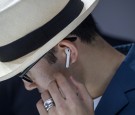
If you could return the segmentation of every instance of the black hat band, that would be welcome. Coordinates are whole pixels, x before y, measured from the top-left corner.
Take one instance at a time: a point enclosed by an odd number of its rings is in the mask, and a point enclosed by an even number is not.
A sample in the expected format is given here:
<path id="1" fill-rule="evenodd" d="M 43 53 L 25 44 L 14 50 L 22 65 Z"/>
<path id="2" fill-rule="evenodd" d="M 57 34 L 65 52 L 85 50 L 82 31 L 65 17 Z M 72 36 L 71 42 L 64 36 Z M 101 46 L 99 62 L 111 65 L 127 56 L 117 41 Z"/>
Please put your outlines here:
<path id="1" fill-rule="evenodd" d="M 38 29 L 28 34 L 20 39 L 17 40 L 7 45 L 0 47 L 0 61 L 5 62 L 12 61 L 21 57 L 37 49 L 42 46 L 57 34 L 73 21 L 74 19 L 78 17 L 82 10 L 84 5 L 82 1 L 80 0 L 70 0 L 69 2 L 61 12 L 46 24 L 41 27 Z"/>

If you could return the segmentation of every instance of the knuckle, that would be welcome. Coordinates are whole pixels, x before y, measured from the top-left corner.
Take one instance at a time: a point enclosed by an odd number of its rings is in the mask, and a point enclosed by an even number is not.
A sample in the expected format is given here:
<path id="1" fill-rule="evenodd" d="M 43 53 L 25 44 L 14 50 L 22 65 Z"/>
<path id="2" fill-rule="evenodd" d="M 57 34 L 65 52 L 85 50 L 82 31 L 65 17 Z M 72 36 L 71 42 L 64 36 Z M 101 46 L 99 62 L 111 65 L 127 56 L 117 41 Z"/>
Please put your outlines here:
<path id="1" fill-rule="evenodd" d="M 61 73 L 58 77 L 57 75 L 56 81 L 61 84 L 64 85 L 67 81 L 63 75 Z"/>
<path id="2" fill-rule="evenodd" d="M 53 92 L 57 92 L 56 88 L 57 90 L 57 85 L 56 81 L 52 81 L 48 86 L 47 88 L 50 93 L 50 91 Z"/>
<path id="3" fill-rule="evenodd" d="M 72 105 L 74 105 L 75 103 L 75 106 L 77 102 L 78 104 L 78 100 L 77 96 L 73 95 L 72 94 L 68 100 L 68 103 Z"/>
<path id="4" fill-rule="evenodd" d="M 53 83 L 54 85 L 55 81 L 53 81 L 49 83 L 47 87 L 47 89 L 52 89 L 53 87 Z"/>
<path id="5" fill-rule="evenodd" d="M 65 109 L 66 111 L 67 107 L 65 104 L 61 103 L 59 103 L 58 107 L 59 109 L 64 111 Z"/>
<path id="6" fill-rule="evenodd" d="M 70 104 L 69 108 L 75 110 L 77 106 L 78 105 L 79 105 L 78 101 L 71 101 L 73 102 L 69 102 L 69 106 Z"/>

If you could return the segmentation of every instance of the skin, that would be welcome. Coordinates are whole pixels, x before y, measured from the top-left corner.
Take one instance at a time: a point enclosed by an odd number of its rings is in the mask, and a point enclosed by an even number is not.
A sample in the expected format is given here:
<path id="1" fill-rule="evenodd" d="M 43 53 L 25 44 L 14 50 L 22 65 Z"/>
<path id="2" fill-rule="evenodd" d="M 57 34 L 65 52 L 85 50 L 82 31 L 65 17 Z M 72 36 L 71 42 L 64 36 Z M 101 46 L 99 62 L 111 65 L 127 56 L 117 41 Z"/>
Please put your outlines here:
<path id="1" fill-rule="evenodd" d="M 37 88 L 41 94 L 41 100 L 37 103 L 37 107 L 40 114 L 41 115 L 70 115 L 84 115 L 92 115 L 94 114 L 93 105 L 93 99 L 97 97 L 102 96 L 106 88 L 110 82 L 113 76 L 125 57 L 124 55 L 118 52 L 114 49 L 107 43 L 98 35 L 97 35 L 95 39 L 92 43 L 88 44 L 86 43 L 82 43 L 78 37 L 75 42 L 71 42 L 67 40 L 63 40 L 56 45 L 55 47 L 57 51 L 55 55 L 58 59 L 58 61 L 54 64 L 49 64 L 44 58 L 39 61 L 28 73 L 28 75 L 34 82 L 32 83 L 24 82 L 26 89 L 31 90 Z M 49 98 L 52 97 L 55 103 L 55 106 L 50 109 L 48 113 L 43 106 L 43 102 Z M 66 59 L 65 48 L 69 48 L 71 53 L 70 58 L 70 65 L 69 69 L 65 68 L 65 61 Z"/>

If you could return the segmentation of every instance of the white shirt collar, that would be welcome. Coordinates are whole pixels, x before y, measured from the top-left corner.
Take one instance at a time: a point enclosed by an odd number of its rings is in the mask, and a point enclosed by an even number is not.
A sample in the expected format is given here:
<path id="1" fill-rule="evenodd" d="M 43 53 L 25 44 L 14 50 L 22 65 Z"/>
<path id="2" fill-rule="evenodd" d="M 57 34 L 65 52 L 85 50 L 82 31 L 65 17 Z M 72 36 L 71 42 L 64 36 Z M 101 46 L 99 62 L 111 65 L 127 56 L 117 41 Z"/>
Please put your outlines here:
<path id="1" fill-rule="evenodd" d="M 102 97 L 102 96 L 99 97 L 93 100 L 94 102 L 94 110 L 95 110 L 100 101 Z"/>

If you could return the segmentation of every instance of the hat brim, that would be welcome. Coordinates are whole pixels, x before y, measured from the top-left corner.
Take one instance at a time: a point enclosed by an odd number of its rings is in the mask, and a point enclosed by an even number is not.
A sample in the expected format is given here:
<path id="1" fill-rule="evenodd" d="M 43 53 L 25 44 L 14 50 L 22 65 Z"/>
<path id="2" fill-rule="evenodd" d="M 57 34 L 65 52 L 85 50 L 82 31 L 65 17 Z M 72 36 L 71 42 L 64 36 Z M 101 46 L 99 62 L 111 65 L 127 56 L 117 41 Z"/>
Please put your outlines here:
<path id="1" fill-rule="evenodd" d="M 84 4 L 84 7 L 82 11 L 78 17 L 73 21 L 65 28 L 61 31 L 49 41 L 41 47 L 34 51 L 14 61 L 6 62 L 0 62 L 0 81 L 4 81 L 5 80 L 13 77 L 24 70 L 30 65 L 40 58 L 47 52 L 55 46 L 70 33 L 87 17 L 93 10 L 96 6 L 99 0 L 82 0 Z"/>

